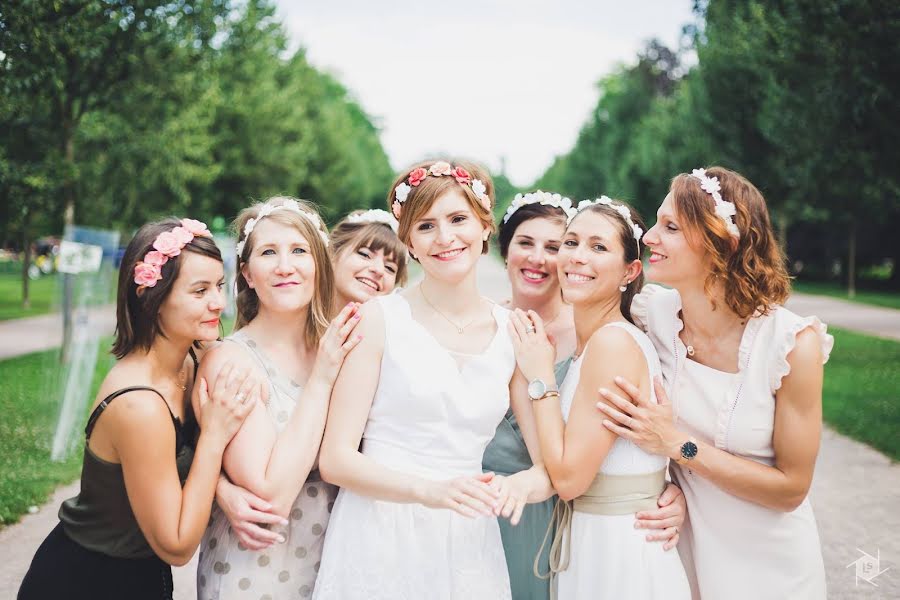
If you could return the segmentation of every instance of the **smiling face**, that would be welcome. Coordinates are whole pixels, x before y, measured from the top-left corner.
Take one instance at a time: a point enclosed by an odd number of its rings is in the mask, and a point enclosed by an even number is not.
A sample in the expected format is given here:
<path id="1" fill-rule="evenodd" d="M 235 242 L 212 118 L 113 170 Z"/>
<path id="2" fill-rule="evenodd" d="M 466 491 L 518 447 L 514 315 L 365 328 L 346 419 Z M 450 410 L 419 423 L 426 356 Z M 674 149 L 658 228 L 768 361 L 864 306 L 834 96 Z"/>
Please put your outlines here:
<path id="1" fill-rule="evenodd" d="M 608 301 L 613 298 L 619 299 L 622 294 L 618 287 L 632 281 L 642 272 L 640 260 L 626 261 L 621 239 L 620 227 L 612 221 L 613 217 L 588 210 L 578 215 L 567 228 L 558 256 L 558 272 L 564 299 L 575 306 Z"/>
<path id="2" fill-rule="evenodd" d="M 217 339 L 219 334 L 219 318 L 224 307 L 225 299 L 223 292 L 224 282 L 224 274 L 222 261 L 190 251 L 183 251 L 179 258 L 182 262 L 177 277 L 164 301 L 159 305 L 159 324 L 161 332 L 170 340 L 213 341 Z"/>
<path id="3" fill-rule="evenodd" d="M 544 297 L 550 294 L 556 294 L 559 290 L 559 281 L 557 271 L 557 257 L 565 230 L 565 221 L 560 218 L 537 217 L 527 220 L 519 224 L 512 236 L 507 251 L 507 272 L 515 297 L 527 298 Z"/>
<path id="4" fill-rule="evenodd" d="M 309 242 L 296 227 L 280 222 L 274 218 L 264 218 L 255 225 L 251 239 L 253 245 L 248 254 L 248 260 L 241 266 L 241 271 L 249 287 L 255 291 L 259 301 L 260 309 L 281 313 L 302 311 L 308 308 L 315 290 L 316 264 L 312 254 Z"/>
<path id="5" fill-rule="evenodd" d="M 356 249 L 348 245 L 334 260 L 335 289 L 338 297 L 347 301 L 364 302 L 375 296 L 388 294 L 392 292 L 395 286 L 398 270 L 398 264 L 394 257 L 386 254 L 384 249 L 374 250 L 364 245 Z"/>
<path id="6" fill-rule="evenodd" d="M 676 214 L 671 192 L 664 200 L 657 212 L 657 222 L 643 237 L 644 242 L 651 252 L 647 273 L 648 279 L 674 287 L 694 283 L 703 283 L 710 270 L 709 264 L 702 249 L 695 246 L 686 235 L 684 225 Z"/>
<path id="7" fill-rule="evenodd" d="M 473 212 L 469 202 L 457 187 L 451 187 L 435 199 L 429 208 L 418 220 L 413 223 L 409 235 L 409 250 L 419 261 L 424 271 L 431 276 L 448 281 L 458 281 L 472 272 L 480 257 L 485 238 L 491 232 L 477 217 Z"/>

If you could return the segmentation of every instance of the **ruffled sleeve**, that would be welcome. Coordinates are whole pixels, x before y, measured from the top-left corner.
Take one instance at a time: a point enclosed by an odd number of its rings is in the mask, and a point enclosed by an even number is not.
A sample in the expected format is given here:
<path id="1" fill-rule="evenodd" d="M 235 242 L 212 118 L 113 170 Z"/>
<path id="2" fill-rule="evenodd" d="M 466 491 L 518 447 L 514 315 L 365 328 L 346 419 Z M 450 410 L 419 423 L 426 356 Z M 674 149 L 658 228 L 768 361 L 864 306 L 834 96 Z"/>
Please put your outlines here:
<path id="1" fill-rule="evenodd" d="M 668 291 L 665 288 L 656 284 L 649 284 L 644 286 L 641 292 L 634 296 L 630 309 L 633 322 L 638 327 L 646 333 L 649 329 L 650 325 L 649 320 L 650 307 L 653 298 L 658 296 L 662 292 Z"/>
<path id="2" fill-rule="evenodd" d="M 788 356 L 795 346 L 797 335 L 806 328 L 812 328 L 816 333 L 818 337 L 822 354 L 822 364 L 827 363 L 834 345 L 834 337 L 827 333 L 827 325 L 823 323 L 815 316 L 802 317 L 784 308 L 779 308 L 777 317 L 774 343 L 773 362 L 770 368 L 770 385 L 773 393 L 780 389 L 784 377 L 790 373 L 791 367 L 787 359 Z"/>

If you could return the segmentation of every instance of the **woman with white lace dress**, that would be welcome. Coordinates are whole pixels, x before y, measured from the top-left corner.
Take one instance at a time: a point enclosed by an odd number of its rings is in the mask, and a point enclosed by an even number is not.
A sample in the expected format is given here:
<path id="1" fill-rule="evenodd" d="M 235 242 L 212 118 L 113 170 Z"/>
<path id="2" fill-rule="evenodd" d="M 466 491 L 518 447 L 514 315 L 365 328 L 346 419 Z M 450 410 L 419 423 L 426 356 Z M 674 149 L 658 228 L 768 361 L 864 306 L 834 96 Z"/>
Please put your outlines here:
<path id="1" fill-rule="evenodd" d="M 216 506 L 202 543 L 196 579 L 199 600 L 300 599 L 312 596 L 326 528 L 337 490 L 319 478 L 315 465 L 333 383 L 348 352 L 358 343 L 354 330 L 359 320 L 355 303 L 347 306 L 330 325 L 327 318 L 332 302 L 332 276 L 324 229 L 313 205 L 288 198 L 274 198 L 243 210 L 236 220 L 238 243 L 238 317 L 233 335 L 205 354 L 198 373 L 213 378 L 224 362 L 231 361 L 251 367 L 269 379 L 268 402 L 258 402 L 224 453 L 223 470 L 234 485 L 220 481 L 219 489 L 231 487 L 231 494 L 248 495 L 258 507 L 261 500 L 271 507 L 269 532 L 280 542 L 255 552 L 254 542 L 231 526 L 225 512 Z"/>
<path id="2" fill-rule="evenodd" d="M 577 344 L 575 356 L 558 394 L 549 395 L 533 403 L 542 455 L 547 471 L 560 498 L 555 510 L 557 529 L 550 551 L 550 570 L 557 575 L 557 597 L 563 600 L 595 599 L 686 600 L 690 595 L 687 578 L 677 554 L 665 552 L 660 544 L 647 543 L 642 532 L 634 527 L 634 512 L 654 509 L 666 485 L 667 458 L 646 453 L 631 442 L 619 438 L 602 428 L 602 415 L 595 410 L 597 388 L 613 386 L 613 377 L 623 373 L 640 383 L 640 396 L 650 403 L 655 402 L 651 381 L 660 371 L 658 356 L 647 336 L 630 322 L 630 303 L 643 284 L 640 237 L 644 227 L 639 217 L 624 204 L 605 198 L 580 203 L 577 215 L 571 216 L 557 259 L 563 297 L 574 307 Z M 526 378 L 539 380 L 553 376 L 554 349 L 536 312 L 516 310 L 511 320 L 518 365 Z"/>
<path id="3" fill-rule="evenodd" d="M 475 269 L 494 227 L 491 213 L 492 185 L 486 172 L 473 165 L 439 161 L 423 163 L 400 176 L 389 193 L 389 204 L 399 220 L 399 235 L 423 269 L 423 282 L 396 295 L 377 297 L 362 308 L 361 343 L 346 360 L 334 389 L 320 461 L 323 478 L 341 487 L 327 534 L 314 598 L 347 600 L 402 599 L 470 600 L 511 598 L 510 587 L 497 520 L 498 514 L 517 523 L 525 503 L 540 501 L 553 494 L 536 448 L 533 420 L 506 326 L 509 312 L 478 294 Z M 511 402 L 537 466 L 506 477 L 481 472 L 482 455 Z"/>
<path id="4" fill-rule="evenodd" d="M 608 418 L 607 428 L 653 454 L 673 459 L 672 474 L 687 498 L 688 514 L 679 548 L 696 598 L 763 600 L 791 598 L 825 599 L 825 576 L 817 528 L 808 497 L 821 436 L 823 367 L 834 341 L 816 317 L 800 317 L 782 306 L 790 291 L 784 257 L 774 236 L 764 198 L 757 188 L 737 173 L 717 167 L 676 176 L 659 210 L 657 224 L 643 237 L 651 252 L 648 277 L 673 289 L 649 286 L 636 298 L 632 309 L 636 323 L 646 330 L 660 356 L 664 383 L 657 388 L 660 404 L 648 404 L 627 381 L 622 381 L 619 389 L 607 391 L 599 407 Z"/>

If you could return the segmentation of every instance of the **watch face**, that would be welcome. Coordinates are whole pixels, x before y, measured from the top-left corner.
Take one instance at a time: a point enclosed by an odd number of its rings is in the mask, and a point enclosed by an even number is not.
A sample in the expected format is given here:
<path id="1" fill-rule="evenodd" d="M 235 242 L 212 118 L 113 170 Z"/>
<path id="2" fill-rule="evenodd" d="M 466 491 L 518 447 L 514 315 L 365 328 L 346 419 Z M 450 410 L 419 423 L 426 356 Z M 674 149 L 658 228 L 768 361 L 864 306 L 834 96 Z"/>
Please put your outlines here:
<path id="1" fill-rule="evenodd" d="M 539 379 L 535 379 L 529 383 L 528 388 L 528 392 L 529 396 L 532 400 L 536 400 L 542 398 L 546 391 L 546 385 L 543 381 Z"/>
<path id="2" fill-rule="evenodd" d="M 698 449 L 694 442 L 688 441 L 683 444 L 681 450 L 682 457 L 686 459 L 692 459 L 697 455 Z"/>

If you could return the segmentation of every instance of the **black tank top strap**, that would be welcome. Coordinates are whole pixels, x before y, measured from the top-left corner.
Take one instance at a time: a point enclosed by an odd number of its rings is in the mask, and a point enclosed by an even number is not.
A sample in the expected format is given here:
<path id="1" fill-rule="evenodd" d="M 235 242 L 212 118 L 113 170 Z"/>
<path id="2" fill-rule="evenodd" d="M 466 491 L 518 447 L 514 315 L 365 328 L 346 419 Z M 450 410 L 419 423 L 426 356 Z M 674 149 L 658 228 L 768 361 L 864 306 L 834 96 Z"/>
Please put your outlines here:
<path id="1" fill-rule="evenodd" d="M 151 387 L 145 386 L 130 386 L 113 392 L 101 401 L 91 414 L 86 425 L 85 430 L 86 440 L 89 440 L 94 427 L 101 414 L 114 399 L 128 392 L 145 390 L 154 392 L 162 399 L 171 417 L 176 429 L 177 437 L 181 437 L 181 429 L 180 422 L 171 410 L 163 395 L 157 390 Z"/>

